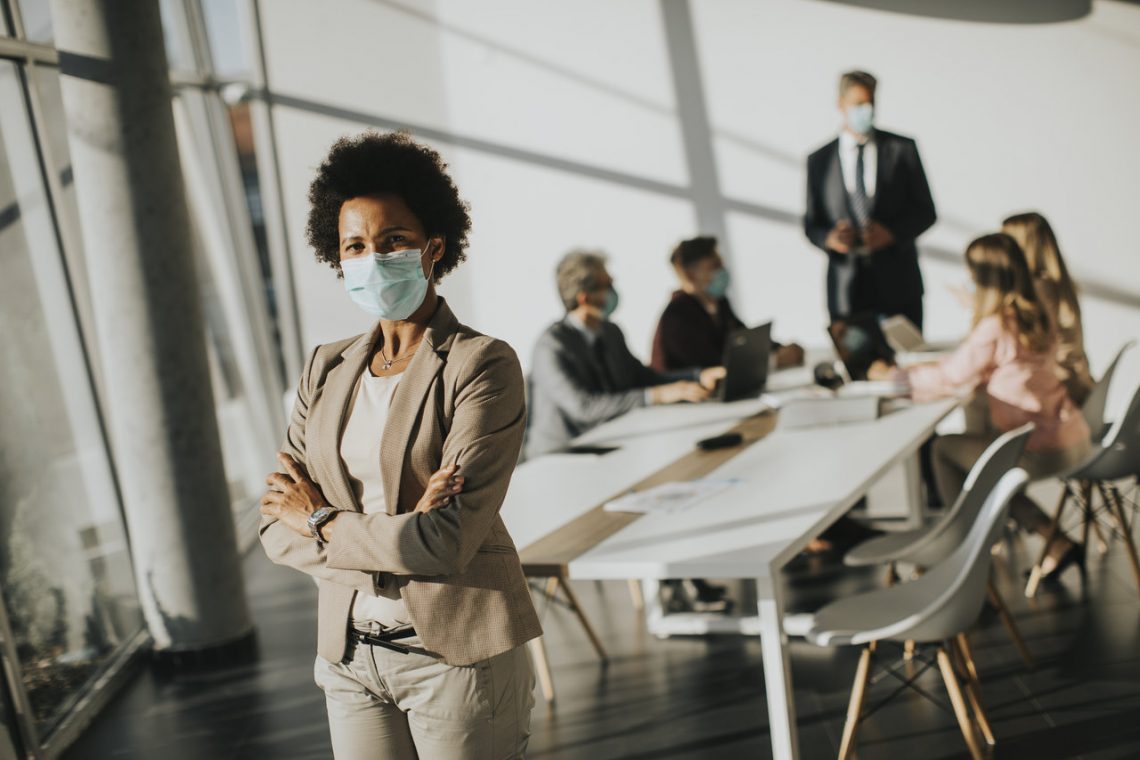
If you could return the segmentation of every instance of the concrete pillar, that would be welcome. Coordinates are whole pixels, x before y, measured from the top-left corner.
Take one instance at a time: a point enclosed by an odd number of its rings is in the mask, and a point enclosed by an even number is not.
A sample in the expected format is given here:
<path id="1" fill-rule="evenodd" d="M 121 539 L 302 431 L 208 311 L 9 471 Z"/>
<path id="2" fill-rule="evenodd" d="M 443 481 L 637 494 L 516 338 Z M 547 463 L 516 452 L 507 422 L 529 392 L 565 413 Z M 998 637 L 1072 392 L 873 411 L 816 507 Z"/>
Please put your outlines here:
<path id="1" fill-rule="evenodd" d="M 250 640 L 252 624 L 246 601 L 208 369 L 204 324 L 193 258 L 191 228 L 178 153 L 158 0 L 51 0 L 62 88 L 95 319 L 99 359 L 106 379 L 106 407 L 142 609 L 158 651 L 178 655 Z"/>

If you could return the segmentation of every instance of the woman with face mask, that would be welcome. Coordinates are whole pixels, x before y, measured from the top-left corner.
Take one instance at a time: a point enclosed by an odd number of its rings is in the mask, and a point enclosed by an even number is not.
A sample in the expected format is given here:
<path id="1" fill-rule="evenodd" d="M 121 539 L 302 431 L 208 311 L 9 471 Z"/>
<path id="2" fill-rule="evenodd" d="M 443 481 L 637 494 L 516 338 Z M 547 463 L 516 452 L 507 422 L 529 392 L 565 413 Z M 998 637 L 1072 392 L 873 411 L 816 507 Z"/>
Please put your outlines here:
<path id="1" fill-rule="evenodd" d="M 680 283 L 680 289 L 674 292 L 658 323 L 653 343 L 651 365 L 658 372 L 676 371 L 692 367 L 703 368 L 721 364 L 729 334 L 745 326 L 733 311 L 727 296 L 730 277 L 718 250 L 716 237 L 698 237 L 680 242 L 671 254 L 670 261 Z M 796 344 L 782 345 L 773 341 L 773 352 L 777 367 L 795 366 L 803 362 L 803 349 Z"/>
<path id="2" fill-rule="evenodd" d="M 464 261 L 471 220 L 439 154 L 402 134 L 369 133 L 337 141 L 311 184 L 307 235 L 318 257 L 342 276 L 347 297 L 378 321 L 367 333 L 317 347 L 304 367 L 278 471 L 269 475 L 262 503 L 261 541 L 271 560 L 314 576 L 319 587 L 317 684 L 324 690 L 334 752 L 338 760 L 382 757 L 521 758 L 527 744 L 534 678 L 524 643 L 541 633 L 514 544 L 498 514 L 522 443 L 525 422 L 524 383 L 519 363 L 511 347 L 462 325 L 436 290 L 437 282 Z"/>

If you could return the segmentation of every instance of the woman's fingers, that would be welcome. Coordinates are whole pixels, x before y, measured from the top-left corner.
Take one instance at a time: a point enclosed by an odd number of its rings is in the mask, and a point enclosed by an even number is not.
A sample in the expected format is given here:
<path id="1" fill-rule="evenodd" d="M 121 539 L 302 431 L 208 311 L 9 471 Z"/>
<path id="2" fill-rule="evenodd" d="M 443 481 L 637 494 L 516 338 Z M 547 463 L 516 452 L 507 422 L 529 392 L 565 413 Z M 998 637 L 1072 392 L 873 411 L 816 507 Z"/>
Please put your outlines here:
<path id="1" fill-rule="evenodd" d="M 301 482 L 307 479 L 300 469 L 300 468 L 292 457 L 282 452 L 278 452 L 277 458 L 290 478 L 295 482 Z"/>
<path id="2" fill-rule="evenodd" d="M 295 482 L 287 476 L 278 472 L 273 472 L 268 475 L 265 481 L 267 486 L 278 491 L 284 491 Z"/>

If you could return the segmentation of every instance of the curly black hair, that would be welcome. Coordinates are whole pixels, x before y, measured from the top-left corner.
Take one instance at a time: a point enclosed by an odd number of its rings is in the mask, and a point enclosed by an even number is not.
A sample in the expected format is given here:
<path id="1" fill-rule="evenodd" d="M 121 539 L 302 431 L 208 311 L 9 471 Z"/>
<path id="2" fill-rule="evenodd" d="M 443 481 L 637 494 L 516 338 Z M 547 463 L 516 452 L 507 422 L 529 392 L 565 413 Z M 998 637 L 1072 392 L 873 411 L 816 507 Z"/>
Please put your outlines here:
<path id="1" fill-rule="evenodd" d="M 351 137 L 343 137 L 334 143 L 309 188 L 310 209 L 306 228 L 307 240 L 314 250 L 318 261 L 326 262 L 340 273 L 339 236 L 339 215 L 343 203 L 353 198 L 369 195 L 388 194 L 399 196 L 419 219 L 429 236 L 443 236 L 446 242 L 444 255 L 434 266 L 433 279 L 435 283 L 465 260 L 471 223 L 468 204 L 459 197 L 458 190 L 447 172 L 447 165 L 437 151 L 414 141 L 408 132 L 383 133 L 370 131 Z"/>

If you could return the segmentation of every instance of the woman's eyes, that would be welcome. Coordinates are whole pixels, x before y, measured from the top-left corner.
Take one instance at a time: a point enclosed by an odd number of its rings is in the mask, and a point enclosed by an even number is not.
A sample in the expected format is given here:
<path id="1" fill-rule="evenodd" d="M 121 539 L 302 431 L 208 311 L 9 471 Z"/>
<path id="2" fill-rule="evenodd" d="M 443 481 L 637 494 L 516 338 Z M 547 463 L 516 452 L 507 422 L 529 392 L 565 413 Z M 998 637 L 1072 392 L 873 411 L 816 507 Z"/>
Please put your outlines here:
<path id="1" fill-rule="evenodd" d="M 386 253 L 406 246 L 408 242 L 407 236 L 400 234 L 394 234 L 384 238 L 382 243 L 375 249 L 382 253 Z M 347 245 L 344 252 L 348 253 L 359 254 L 369 249 L 368 245 L 360 240 Z"/>

